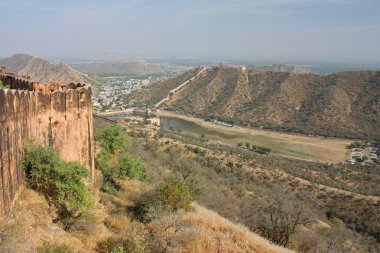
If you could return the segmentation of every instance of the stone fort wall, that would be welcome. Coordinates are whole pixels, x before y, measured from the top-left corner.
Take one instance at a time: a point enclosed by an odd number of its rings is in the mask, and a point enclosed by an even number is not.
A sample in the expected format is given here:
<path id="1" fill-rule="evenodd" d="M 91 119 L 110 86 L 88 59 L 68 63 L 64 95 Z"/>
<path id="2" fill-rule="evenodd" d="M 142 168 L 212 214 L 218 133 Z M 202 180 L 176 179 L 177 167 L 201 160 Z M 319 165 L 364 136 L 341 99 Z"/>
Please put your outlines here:
<path id="1" fill-rule="evenodd" d="M 91 98 L 91 87 L 82 84 L 64 83 L 58 84 L 54 83 L 44 84 L 30 81 L 27 76 L 19 77 L 11 73 L 6 73 L 4 67 L 0 66 L 0 80 L 10 89 L 0 89 L 0 218 L 6 217 L 10 212 L 24 184 L 24 173 L 21 166 L 23 148 L 31 140 L 44 146 L 51 147 L 58 152 L 63 160 L 70 161 L 78 161 L 87 167 L 93 179 L 94 177 L 94 155 L 92 105 Z"/>

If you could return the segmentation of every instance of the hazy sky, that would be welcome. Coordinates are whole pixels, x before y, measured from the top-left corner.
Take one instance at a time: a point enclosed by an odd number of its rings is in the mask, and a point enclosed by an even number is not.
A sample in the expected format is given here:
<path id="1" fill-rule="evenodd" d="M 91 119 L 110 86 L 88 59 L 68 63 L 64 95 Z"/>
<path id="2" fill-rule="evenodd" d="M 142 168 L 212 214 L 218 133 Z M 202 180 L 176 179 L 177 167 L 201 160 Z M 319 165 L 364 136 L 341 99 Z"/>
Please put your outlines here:
<path id="1" fill-rule="evenodd" d="M 67 57 L 88 56 L 103 52 L 122 52 L 133 55 L 172 57 L 178 56 L 187 57 L 246 59 L 303 60 L 315 60 L 380 61 L 380 0 L 193 0 L 103 0 L 67 0 L 63 1 L 33 0 L 0 0 L 1 20 L 0 58 L 18 52 L 22 52 L 44 57 Z"/>

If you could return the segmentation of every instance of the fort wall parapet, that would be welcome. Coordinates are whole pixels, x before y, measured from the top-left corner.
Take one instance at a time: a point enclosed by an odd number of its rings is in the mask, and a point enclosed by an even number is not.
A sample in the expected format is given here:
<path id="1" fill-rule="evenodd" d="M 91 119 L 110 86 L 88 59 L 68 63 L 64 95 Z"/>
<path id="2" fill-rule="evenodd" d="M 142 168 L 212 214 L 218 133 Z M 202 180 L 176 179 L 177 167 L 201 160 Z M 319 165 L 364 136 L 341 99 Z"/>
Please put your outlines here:
<path id="1" fill-rule="evenodd" d="M 24 173 L 21 166 L 23 148 L 31 140 L 41 145 L 52 148 L 58 152 L 63 160 L 70 161 L 78 161 L 87 167 L 93 179 L 94 177 L 94 155 L 92 105 L 91 97 L 92 95 L 91 86 L 87 85 L 70 83 L 54 83 L 42 84 L 38 82 L 33 82 L 26 76 L 17 76 L 12 73 L 6 73 L 4 67 L 0 66 L 0 79 L 6 88 L 0 90 L 0 218 L 9 214 L 24 184 Z"/>

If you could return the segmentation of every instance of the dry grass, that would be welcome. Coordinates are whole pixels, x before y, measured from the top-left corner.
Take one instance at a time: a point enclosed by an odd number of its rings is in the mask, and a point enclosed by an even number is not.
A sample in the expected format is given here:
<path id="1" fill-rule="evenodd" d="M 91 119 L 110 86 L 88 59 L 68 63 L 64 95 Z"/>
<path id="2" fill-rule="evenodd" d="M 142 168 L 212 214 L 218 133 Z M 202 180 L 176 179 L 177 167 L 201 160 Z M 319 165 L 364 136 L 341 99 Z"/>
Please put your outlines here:
<path id="1" fill-rule="evenodd" d="M 250 232 L 247 228 L 233 223 L 223 218 L 214 212 L 195 204 L 196 211 L 184 214 L 178 213 L 162 217 L 162 218 L 149 224 L 148 226 L 154 236 L 156 244 L 159 250 L 166 252 L 195 252 L 226 252 L 240 253 L 245 252 L 256 253 L 274 253 L 291 252 L 293 251 L 271 244 L 270 242 L 254 233 Z"/>
<path id="2" fill-rule="evenodd" d="M 98 243 L 96 251 L 100 253 L 105 252 L 109 252 L 114 249 L 121 246 L 128 252 L 138 252 L 138 245 L 143 246 L 140 248 L 145 248 L 149 244 L 148 239 L 149 237 L 145 228 L 144 224 L 134 221 L 130 220 L 127 216 L 121 215 L 115 215 L 108 218 L 104 221 L 106 226 L 113 234 L 113 235 Z"/>
<path id="3" fill-rule="evenodd" d="M 122 234 L 126 233 L 134 235 L 138 235 L 143 233 L 144 228 L 143 224 L 139 223 L 140 222 L 133 221 L 126 216 L 124 215 L 115 215 L 107 218 L 104 222 L 105 226 L 112 232 L 115 234 Z"/>
<path id="4" fill-rule="evenodd" d="M 13 212 L 13 216 L 1 224 L 0 241 L 0 252 L 13 252 L 11 253 L 35 252 L 35 248 L 41 246 L 45 243 L 51 241 L 60 244 L 64 244 L 73 246 L 82 252 L 89 252 L 83 245 L 81 241 L 52 222 L 53 218 L 49 212 L 49 207 L 47 201 L 43 196 L 32 190 L 26 189 L 20 196 Z"/>
<path id="5" fill-rule="evenodd" d="M 87 184 L 94 196 L 95 200 L 95 206 L 90 210 L 79 217 L 56 223 L 52 222 L 57 216 L 54 208 L 50 207 L 44 196 L 30 189 L 25 189 L 17 201 L 13 212 L 13 216 L 3 222 L 0 227 L 0 252 L 13 252 L 11 253 L 35 252 L 36 248 L 40 247 L 45 244 L 64 245 L 68 245 L 79 252 L 93 252 L 98 243 L 111 235 L 110 231 L 104 226 L 103 221 L 108 215 L 102 205 L 98 203 L 99 194 L 95 184 Z M 66 225 L 67 230 L 63 229 Z"/>
<path id="6" fill-rule="evenodd" d="M 54 245 L 68 245 L 77 252 L 108 252 L 116 247 L 121 245 L 131 252 L 137 252 L 144 247 L 146 252 L 241 252 L 264 253 L 287 252 L 291 251 L 272 244 L 266 240 L 251 232 L 246 228 L 235 224 L 221 217 L 217 214 L 198 205 L 194 204 L 195 212 L 185 213 L 175 213 L 165 216 L 147 225 L 132 220 L 124 214 L 112 212 L 119 208 L 115 205 L 110 210 L 98 202 L 88 214 L 74 221 L 72 226 L 67 232 L 58 224 L 53 223 L 54 213 L 50 210 L 45 198 L 32 190 L 26 189 L 18 201 L 14 211 L 14 216 L 2 224 L 0 234 L 0 252 L 35 252 L 35 249 L 47 243 Z M 128 183 L 130 193 L 139 189 L 138 184 Z M 100 196 L 95 194 L 96 200 Z M 120 198 L 127 198 L 123 194 Z"/>

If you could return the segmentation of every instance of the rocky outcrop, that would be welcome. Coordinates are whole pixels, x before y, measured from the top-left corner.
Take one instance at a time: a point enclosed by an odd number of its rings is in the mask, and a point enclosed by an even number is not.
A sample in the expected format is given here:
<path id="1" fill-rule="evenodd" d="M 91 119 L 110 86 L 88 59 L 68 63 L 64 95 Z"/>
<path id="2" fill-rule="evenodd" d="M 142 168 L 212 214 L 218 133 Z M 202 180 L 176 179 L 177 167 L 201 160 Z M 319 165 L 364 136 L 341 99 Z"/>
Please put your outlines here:
<path id="1" fill-rule="evenodd" d="M 22 150 L 29 141 L 33 140 L 40 145 L 52 147 L 60 154 L 61 158 L 67 161 L 78 161 L 87 167 L 93 179 L 94 175 L 94 145 L 93 141 L 91 87 L 82 84 L 66 83 L 58 84 L 54 83 L 42 84 L 10 74 L 4 73 L 4 69 L 0 67 L 0 80 L 11 89 L 0 89 L 0 218 L 6 216 L 10 211 L 23 185 L 24 173 L 21 168 Z"/>

